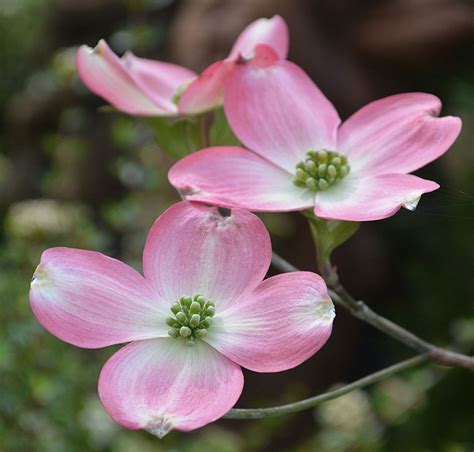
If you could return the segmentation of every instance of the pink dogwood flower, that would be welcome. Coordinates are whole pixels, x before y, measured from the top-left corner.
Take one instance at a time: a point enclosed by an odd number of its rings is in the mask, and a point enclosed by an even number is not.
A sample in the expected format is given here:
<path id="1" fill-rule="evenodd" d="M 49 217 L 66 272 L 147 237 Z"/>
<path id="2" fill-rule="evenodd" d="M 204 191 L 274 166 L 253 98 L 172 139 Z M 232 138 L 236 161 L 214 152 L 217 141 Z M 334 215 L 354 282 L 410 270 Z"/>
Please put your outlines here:
<path id="1" fill-rule="evenodd" d="M 66 248 L 52 248 L 44 252 L 31 284 L 30 300 L 33 311 L 40 323 L 50 332 L 62 340 L 79 347 L 94 348 L 129 342 L 109 359 L 100 373 L 98 391 L 104 407 L 114 420 L 129 429 L 145 429 L 161 438 L 172 429 L 186 431 L 198 428 L 221 417 L 236 403 L 243 389 L 242 366 L 257 372 L 277 372 L 297 366 L 318 351 L 330 336 L 334 315 L 334 308 L 321 277 L 311 272 L 294 272 L 263 279 L 270 265 L 271 247 L 269 235 L 259 218 L 246 210 L 234 209 L 224 217 L 217 208 L 189 202 L 181 202 L 171 207 L 158 218 L 147 237 L 143 256 L 144 277 L 126 264 L 96 252 Z"/>
<path id="2" fill-rule="evenodd" d="M 335 108 L 301 69 L 293 63 L 283 60 L 269 46 L 259 45 L 254 58 L 240 62 L 227 80 L 224 93 L 224 107 L 229 122 L 235 134 L 248 149 L 237 147 L 223 147 L 207 148 L 182 159 L 169 171 L 169 180 L 187 199 L 230 207 L 240 207 L 256 211 L 285 211 L 313 209 L 316 216 L 332 220 L 366 221 L 381 219 L 394 215 L 402 206 L 414 211 L 422 194 L 439 188 L 437 183 L 408 174 L 441 156 L 453 143 L 461 130 L 461 119 L 449 116 L 438 118 L 442 103 L 437 97 L 422 92 L 394 95 L 368 104 L 342 123 Z"/>
<path id="3" fill-rule="evenodd" d="M 91 91 L 103 98 L 120 111 L 133 115 L 171 117 L 181 115 L 193 115 L 213 109 L 221 105 L 225 80 L 239 58 L 252 56 L 257 44 L 270 45 L 281 58 L 286 58 L 288 50 L 288 31 L 286 23 L 279 15 L 269 19 L 261 18 L 247 26 L 237 39 L 228 57 L 211 65 L 199 75 L 181 66 L 154 60 L 138 58 L 129 51 L 120 59 L 102 39 L 94 49 L 84 45 L 79 48 L 77 55 L 77 67 L 81 78 Z"/>

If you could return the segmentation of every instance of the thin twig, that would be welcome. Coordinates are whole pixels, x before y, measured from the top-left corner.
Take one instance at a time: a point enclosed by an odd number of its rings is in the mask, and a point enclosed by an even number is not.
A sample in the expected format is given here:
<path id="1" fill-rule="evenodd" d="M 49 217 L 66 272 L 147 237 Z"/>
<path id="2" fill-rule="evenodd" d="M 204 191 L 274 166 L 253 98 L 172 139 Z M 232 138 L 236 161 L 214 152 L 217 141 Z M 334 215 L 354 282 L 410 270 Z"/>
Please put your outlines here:
<path id="1" fill-rule="evenodd" d="M 352 391 L 378 382 L 390 376 L 405 370 L 412 368 L 428 361 L 429 357 L 426 355 L 418 355 L 418 356 L 408 359 L 369 375 L 349 384 L 328 392 L 306 399 L 296 402 L 274 407 L 250 409 L 231 409 L 224 417 L 230 419 L 252 419 L 272 417 L 289 414 L 312 408 L 321 403 L 339 397 Z"/>
<path id="2" fill-rule="evenodd" d="M 274 252 L 272 254 L 272 258 L 271 263 L 274 267 L 286 273 L 299 271 L 299 269 L 294 266 L 283 258 Z"/>
<path id="3" fill-rule="evenodd" d="M 323 272 L 323 276 L 331 288 L 329 292 L 334 302 L 349 310 L 353 315 L 408 346 L 409 347 L 422 353 L 426 353 L 429 358 L 441 364 L 457 367 L 462 367 L 474 371 L 474 357 L 441 348 L 430 343 L 420 338 L 414 334 L 386 318 L 378 314 L 362 301 L 356 299 L 350 295 L 340 282 L 337 273 L 327 261 L 322 268 Z M 284 272 L 290 272 L 297 271 L 298 269 L 273 252 L 272 260 L 272 264 L 277 268 Z"/>

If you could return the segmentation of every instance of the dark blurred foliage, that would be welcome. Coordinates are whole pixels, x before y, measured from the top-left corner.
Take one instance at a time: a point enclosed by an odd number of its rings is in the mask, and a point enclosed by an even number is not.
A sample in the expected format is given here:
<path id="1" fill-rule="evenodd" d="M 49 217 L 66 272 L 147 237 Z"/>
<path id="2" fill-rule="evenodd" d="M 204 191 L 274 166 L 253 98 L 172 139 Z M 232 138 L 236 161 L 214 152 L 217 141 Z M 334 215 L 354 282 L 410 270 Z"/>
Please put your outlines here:
<path id="1" fill-rule="evenodd" d="M 176 2 L 169 0 L 1 0 L 0 5 L 0 114 L 0 212 L 4 226 L 0 238 L 0 451 L 255 451 L 260 450 L 287 451 L 470 451 L 474 446 L 474 383 L 472 373 L 427 367 L 389 379 L 368 390 L 358 391 L 302 414 L 261 421 L 221 421 L 189 434 L 174 432 L 161 441 L 143 432 L 126 431 L 111 421 L 99 404 L 95 385 L 101 365 L 114 350 L 82 350 L 63 343 L 45 332 L 36 322 L 27 303 L 29 282 L 42 250 L 52 246 L 71 246 L 98 250 L 122 259 L 138 268 L 146 233 L 156 216 L 179 198 L 167 184 L 166 173 L 173 160 L 159 150 L 152 131 L 144 121 L 97 109 L 104 104 L 81 84 L 74 67 L 75 46 L 84 43 L 91 45 L 104 36 L 119 54 L 131 48 L 137 55 L 170 60 L 198 70 L 225 54 L 242 27 L 257 17 L 280 13 L 290 25 L 292 59 L 306 69 L 345 117 L 370 100 L 393 93 L 412 90 L 429 91 L 443 98 L 445 114 L 462 115 L 464 126 L 461 138 L 447 155 L 418 173 L 441 183 L 442 189 L 423 198 L 416 213 L 402 212 L 387 221 L 363 224 L 357 235 L 335 253 L 341 277 L 356 297 L 363 298 L 377 310 L 424 337 L 439 344 L 474 342 L 474 325 L 472 272 L 474 267 L 474 8 L 471 0 L 192 0 Z M 409 355 L 409 351 L 339 310 L 332 339 L 320 353 L 297 369 L 272 376 L 246 372 L 246 387 L 239 405 L 247 407 L 282 403 L 321 392 L 338 382 L 350 381 Z M 275 249 L 301 268 L 314 269 L 309 230 L 299 214 L 262 215 L 272 234 Z"/>

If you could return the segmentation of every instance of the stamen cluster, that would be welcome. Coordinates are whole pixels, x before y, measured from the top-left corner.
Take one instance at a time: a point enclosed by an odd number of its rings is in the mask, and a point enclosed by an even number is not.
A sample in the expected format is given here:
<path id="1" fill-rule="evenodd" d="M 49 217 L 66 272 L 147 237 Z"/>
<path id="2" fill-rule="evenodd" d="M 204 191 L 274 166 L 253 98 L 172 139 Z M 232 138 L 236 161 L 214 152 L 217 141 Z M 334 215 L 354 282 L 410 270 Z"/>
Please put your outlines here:
<path id="1" fill-rule="evenodd" d="M 320 151 L 311 150 L 307 152 L 307 156 L 305 160 L 300 162 L 296 165 L 296 174 L 293 182 L 295 186 L 307 188 L 313 190 L 324 190 L 333 185 L 345 177 L 350 172 L 350 167 L 348 164 L 347 157 L 335 151 L 328 151 L 324 149 Z"/>
<path id="2" fill-rule="evenodd" d="M 181 337 L 186 339 L 186 344 L 192 346 L 197 338 L 201 338 L 205 336 L 209 327 L 212 325 L 212 318 L 215 313 L 215 306 L 213 300 L 208 300 L 200 294 L 197 294 L 192 297 L 188 296 L 181 297 L 178 301 L 174 302 L 170 309 L 174 316 L 166 318 L 166 324 L 172 328 L 167 333 L 174 338 Z"/>

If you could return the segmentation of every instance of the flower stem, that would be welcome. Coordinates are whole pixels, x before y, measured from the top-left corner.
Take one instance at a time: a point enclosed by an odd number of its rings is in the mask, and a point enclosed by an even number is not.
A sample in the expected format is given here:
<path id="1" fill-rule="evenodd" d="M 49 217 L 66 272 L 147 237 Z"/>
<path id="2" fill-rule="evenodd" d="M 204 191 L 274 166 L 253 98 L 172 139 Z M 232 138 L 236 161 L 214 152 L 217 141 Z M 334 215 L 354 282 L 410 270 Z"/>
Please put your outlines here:
<path id="1" fill-rule="evenodd" d="M 336 271 L 329 261 L 323 263 L 320 268 L 322 275 L 330 287 L 329 293 L 334 302 L 350 311 L 354 316 L 367 323 L 411 348 L 425 354 L 431 359 L 441 364 L 456 367 L 462 367 L 474 371 L 474 357 L 441 348 L 430 343 L 420 338 L 414 334 L 386 318 L 378 314 L 362 301 L 355 299 L 341 284 Z M 298 269 L 274 253 L 272 257 L 272 264 L 277 268 L 284 272 L 298 271 Z"/>
<path id="2" fill-rule="evenodd" d="M 250 409 L 231 409 L 224 417 L 230 419 L 253 419 L 264 418 L 283 415 L 294 413 L 312 408 L 321 403 L 339 397 L 352 391 L 378 382 L 392 375 L 417 366 L 428 361 L 429 357 L 426 355 L 419 355 L 412 358 L 405 360 L 369 375 L 349 384 L 328 392 L 306 399 L 296 402 L 274 407 Z"/>

